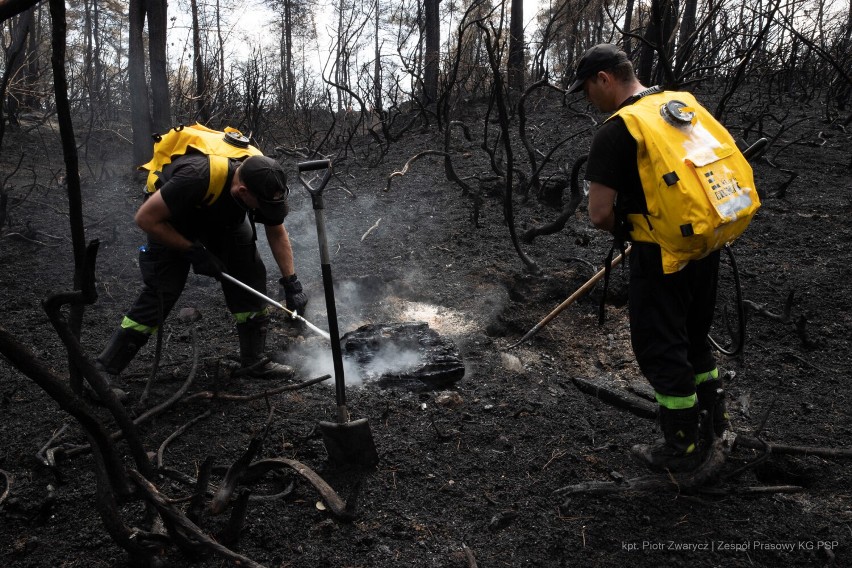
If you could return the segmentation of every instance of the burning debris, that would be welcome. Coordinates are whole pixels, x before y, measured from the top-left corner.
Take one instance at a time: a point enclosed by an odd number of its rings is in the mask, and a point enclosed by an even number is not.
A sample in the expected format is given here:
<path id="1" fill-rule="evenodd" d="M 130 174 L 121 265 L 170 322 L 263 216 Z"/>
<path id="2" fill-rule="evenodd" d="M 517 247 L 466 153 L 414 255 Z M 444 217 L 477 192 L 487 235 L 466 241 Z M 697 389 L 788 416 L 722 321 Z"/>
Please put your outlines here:
<path id="1" fill-rule="evenodd" d="M 344 357 L 357 366 L 365 380 L 374 381 L 383 387 L 400 386 L 415 388 L 442 389 L 457 382 L 464 376 L 465 368 L 456 345 L 430 328 L 426 322 L 415 321 L 389 324 L 368 324 L 344 335 L 341 340 Z"/>

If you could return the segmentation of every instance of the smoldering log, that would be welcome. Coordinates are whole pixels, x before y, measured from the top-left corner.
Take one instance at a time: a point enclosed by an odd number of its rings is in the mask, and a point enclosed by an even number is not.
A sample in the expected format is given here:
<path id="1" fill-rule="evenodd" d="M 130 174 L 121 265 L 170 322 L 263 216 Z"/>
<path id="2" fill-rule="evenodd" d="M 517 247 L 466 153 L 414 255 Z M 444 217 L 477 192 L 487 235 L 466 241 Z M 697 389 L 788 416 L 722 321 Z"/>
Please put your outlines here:
<path id="1" fill-rule="evenodd" d="M 441 389 L 457 382 L 464 376 L 465 368 L 456 345 L 430 328 L 426 322 L 403 322 L 390 324 L 368 324 L 344 335 L 340 340 L 344 356 L 357 364 L 365 377 L 375 381 L 382 387 L 398 386 L 421 387 L 432 389 Z"/>

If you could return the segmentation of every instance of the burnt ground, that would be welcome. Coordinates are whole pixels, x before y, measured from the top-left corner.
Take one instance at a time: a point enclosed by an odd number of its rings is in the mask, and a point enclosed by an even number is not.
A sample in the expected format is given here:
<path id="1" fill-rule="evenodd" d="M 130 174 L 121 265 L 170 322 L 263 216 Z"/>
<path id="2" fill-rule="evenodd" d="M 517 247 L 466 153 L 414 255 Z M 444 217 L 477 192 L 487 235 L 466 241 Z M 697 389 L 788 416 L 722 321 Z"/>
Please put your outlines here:
<path id="1" fill-rule="evenodd" d="M 293 492 L 278 500 L 252 501 L 237 550 L 267 566 L 472 566 L 471 557 L 481 566 L 654 566 L 849 565 L 852 554 L 852 472 L 847 459 L 777 454 L 716 486 L 715 493 L 666 491 L 563 496 L 556 490 L 585 481 L 616 481 L 646 474 L 628 457 L 631 444 L 654 437 L 654 424 L 578 391 L 573 377 L 600 379 L 618 389 L 641 391 L 644 384 L 630 350 L 624 299 L 625 273 L 615 270 L 606 324 L 597 326 L 598 289 L 565 311 L 528 343 L 511 351 L 507 348 L 591 276 L 608 251 L 608 239 L 591 228 L 582 208 L 562 232 L 523 246 L 541 269 L 540 275 L 526 271 L 512 248 L 497 192 L 486 193 L 478 227 L 472 221 L 472 202 L 444 179 L 440 161 L 426 157 L 384 191 L 388 174 L 421 149 L 440 147 L 440 135 L 416 134 L 394 148 L 380 167 L 341 166 L 326 195 L 329 238 L 342 332 L 367 324 L 420 320 L 457 345 L 467 370 L 462 381 L 436 392 L 406 381 L 381 387 L 369 380 L 348 390 L 352 418 L 368 418 L 382 460 L 375 471 L 366 473 L 330 468 L 316 422 L 334 419 L 334 392 L 329 383 L 250 402 L 190 400 L 178 404 L 141 428 L 147 449 L 155 452 L 169 435 L 209 409 L 211 413 L 172 442 L 164 452 L 164 466 L 192 476 L 208 454 L 222 467 L 233 462 L 273 416 L 261 456 L 296 458 L 322 475 L 357 510 L 354 522 L 340 522 L 318 506 L 318 493 L 293 474 L 254 485 L 255 494 L 277 493 L 294 480 Z M 727 390 L 736 431 L 753 434 L 761 428 L 767 442 L 812 447 L 852 447 L 849 283 L 852 278 L 848 136 L 838 131 L 821 148 L 805 139 L 787 147 L 779 161 L 800 174 L 783 197 L 773 194 L 787 176 L 760 160 L 755 167 L 765 204 L 749 231 L 735 245 L 746 299 L 753 303 L 744 355 L 720 359 L 721 369 L 736 373 Z M 22 567 L 115 567 L 128 565 L 128 555 L 111 541 L 94 507 L 95 485 L 90 455 L 61 459 L 55 469 L 41 465 L 35 456 L 56 430 L 69 423 L 57 444 L 82 444 L 80 428 L 28 378 L 0 360 L 0 468 L 13 478 L 8 498 L 0 506 L 0 565 Z M 65 352 L 40 305 L 46 296 L 69 288 L 72 273 L 66 197 L 50 173 L 62 170 L 58 150 L 46 151 L 37 134 L 7 135 L 2 170 L 11 172 L 21 146 L 40 162 L 32 192 L 33 174 L 23 169 L 10 180 L 10 223 L 0 235 L 0 325 L 16 334 L 48 368 L 67 374 Z M 88 354 L 95 357 L 139 289 L 136 253 L 144 238 L 131 222 L 141 186 L 115 164 L 98 182 L 83 168 L 87 239 L 100 238 L 97 303 L 86 308 L 82 340 Z M 204 317 L 195 326 L 200 362 L 191 391 L 260 392 L 270 384 L 230 377 L 226 360 L 236 355 L 237 340 L 216 283 L 193 275 L 184 296 L 164 328 L 161 360 L 150 405 L 166 399 L 187 379 L 193 355 L 190 328 L 176 318 L 179 308 L 196 307 Z M 297 257 L 297 270 L 311 298 L 307 319 L 327 329 L 312 210 L 303 190 L 294 185 L 293 212 L 287 222 Z M 278 314 L 272 340 L 280 357 L 303 364 L 301 378 L 315 377 L 330 367 L 318 341 L 293 329 Z M 126 371 L 123 382 L 137 401 L 150 371 L 156 346 L 152 340 Z M 519 229 L 555 218 L 557 211 L 532 199 L 516 208 Z M 488 170 L 479 147 L 460 141 L 457 165 L 466 175 Z M 164 561 L 167 566 L 224 566 L 229 562 L 213 556 L 192 560 L 171 546 Z M 739 447 L 724 468 L 729 473 L 758 459 L 761 453 Z M 175 481 L 156 480 L 169 497 L 184 497 L 189 490 Z M 565 121 L 569 112 L 555 104 L 536 124 Z M 800 486 L 799 492 L 746 493 L 750 488 Z M 588 138 L 578 138 L 562 159 L 571 160 L 587 146 Z M 129 522 L 142 523 L 137 509 L 124 510 Z M 211 531 L 222 525 L 221 518 L 205 518 Z"/>

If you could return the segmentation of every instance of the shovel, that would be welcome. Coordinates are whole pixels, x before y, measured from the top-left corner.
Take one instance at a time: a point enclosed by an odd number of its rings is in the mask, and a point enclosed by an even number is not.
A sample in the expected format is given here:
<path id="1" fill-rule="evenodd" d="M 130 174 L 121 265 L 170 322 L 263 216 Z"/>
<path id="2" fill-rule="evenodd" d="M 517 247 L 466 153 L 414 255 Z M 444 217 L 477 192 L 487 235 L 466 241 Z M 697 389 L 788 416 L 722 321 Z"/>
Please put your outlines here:
<path id="1" fill-rule="evenodd" d="M 346 404 L 345 383 L 342 354 L 336 311 L 332 278 L 325 226 L 323 191 L 331 176 L 332 172 L 330 160 L 316 160 L 298 163 L 299 180 L 310 194 L 315 214 L 321 260 L 321 266 L 328 320 L 334 370 L 337 411 L 337 422 L 320 421 L 319 425 L 330 462 L 335 465 L 354 465 L 366 467 L 373 467 L 378 463 L 379 459 L 367 418 L 350 421 Z M 302 176 L 302 172 L 313 171 L 322 169 L 326 170 L 317 188 L 313 188 Z"/>

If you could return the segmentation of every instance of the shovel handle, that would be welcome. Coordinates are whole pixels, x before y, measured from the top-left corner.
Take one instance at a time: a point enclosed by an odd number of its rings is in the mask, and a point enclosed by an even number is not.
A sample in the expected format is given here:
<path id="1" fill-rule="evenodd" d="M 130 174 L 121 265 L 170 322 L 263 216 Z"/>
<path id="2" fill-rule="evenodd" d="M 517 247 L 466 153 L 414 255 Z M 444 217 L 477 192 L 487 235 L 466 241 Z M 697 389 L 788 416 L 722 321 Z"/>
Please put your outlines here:
<path id="1" fill-rule="evenodd" d="M 299 180 L 311 196 L 314 210 L 320 210 L 324 208 L 324 202 L 322 198 L 322 194 L 325 187 L 330 179 L 333 172 L 331 160 L 325 159 L 298 163 L 297 168 L 300 173 Z M 314 188 L 301 174 L 302 172 L 319 170 L 326 169 L 325 173 L 321 179 L 318 187 Z"/>
<path id="2" fill-rule="evenodd" d="M 321 169 L 327 169 L 331 167 L 331 160 L 325 159 L 317 160 L 309 161 L 298 163 L 297 167 L 299 172 L 310 171 Z"/>

